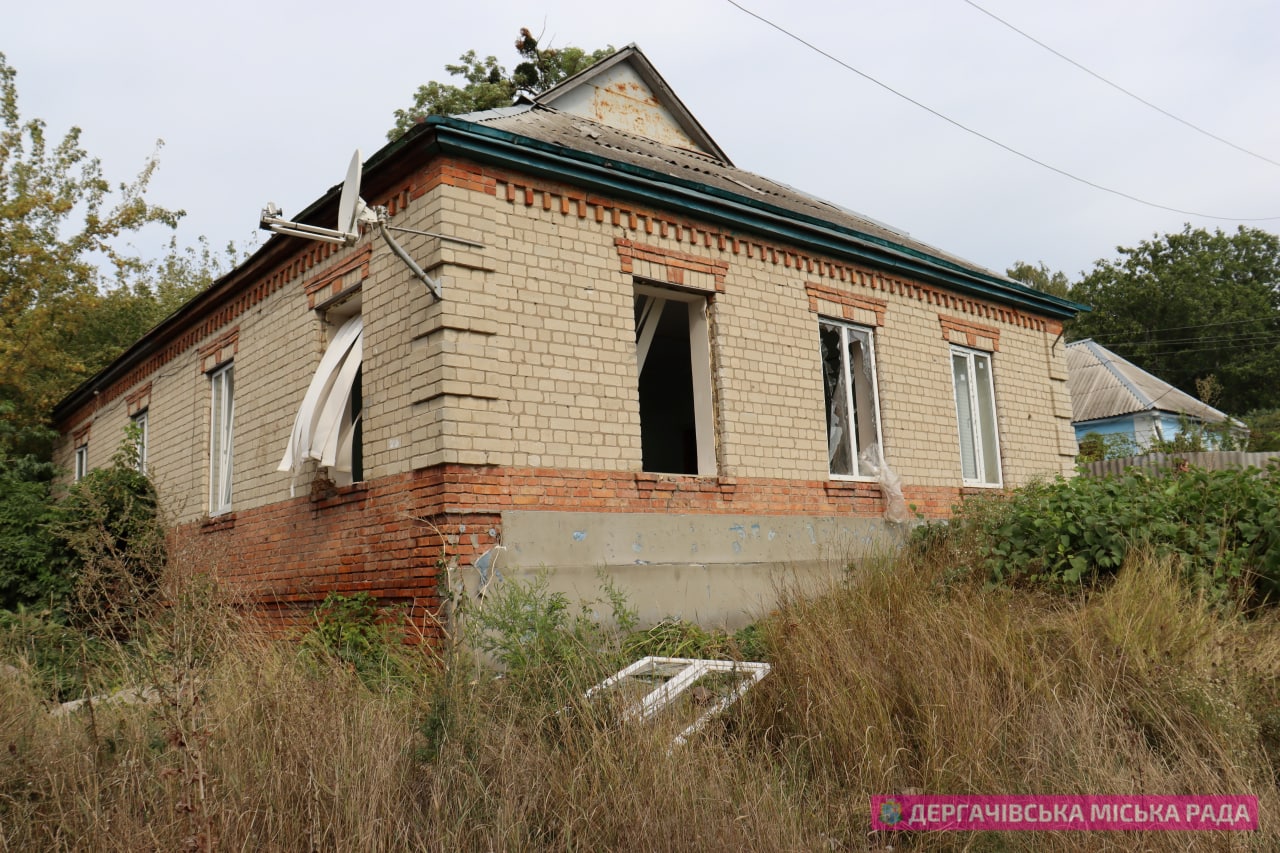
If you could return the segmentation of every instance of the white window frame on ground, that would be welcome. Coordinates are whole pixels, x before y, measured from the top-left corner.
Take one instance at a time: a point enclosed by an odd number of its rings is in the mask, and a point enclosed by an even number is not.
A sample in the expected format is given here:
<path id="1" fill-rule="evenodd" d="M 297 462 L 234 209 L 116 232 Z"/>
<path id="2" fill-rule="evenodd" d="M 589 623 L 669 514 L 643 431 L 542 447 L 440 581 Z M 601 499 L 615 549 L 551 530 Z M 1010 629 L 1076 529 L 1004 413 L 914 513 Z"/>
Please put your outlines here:
<path id="1" fill-rule="evenodd" d="M 695 707 L 705 704 L 695 719 L 674 738 L 673 746 L 683 745 L 713 718 L 725 711 L 771 671 L 771 665 L 764 662 L 751 662 L 647 656 L 633 663 L 588 690 L 585 695 L 587 699 L 631 685 L 639 686 L 644 696 L 623 710 L 623 720 L 642 723 L 675 704 L 689 691 L 696 688 L 710 676 L 721 673 L 731 677 L 727 682 L 715 685 L 716 689 L 700 699 Z"/>
<path id="2" fill-rule="evenodd" d="M 211 389 L 209 515 L 220 515 L 231 511 L 232 503 L 234 426 L 234 363 L 229 363 L 216 369 L 209 374 Z"/>
<path id="3" fill-rule="evenodd" d="M 882 443 L 873 329 L 827 318 L 819 317 L 819 358 L 823 379 L 826 416 L 829 473 L 832 479 L 866 479 L 875 477 L 882 464 Z M 839 365 L 829 365 L 826 345 L 832 333 L 838 336 Z M 834 375 L 829 375 L 829 367 L 835 367 Z"/>
<path id="4" fill-rule="evenodd" d="M 715 475 L 717 471 L 715 421 L 707 295 L 701 293 L 637 284 L 634 295 L 639 299 L 639 315 L 636 322 L 637 382 L 645 381 L 645 367 L 663 312 L 684 309 L 687 313 L 696 451 L 696 471 L 662 471 L 645 466 L 644 470 L 656 473 L 693 474 L 701 476 Z M 641 410 L 641 430 L 645 430 L 645 413 Z"/>
<path id="5" fill-rule="evenodd" d="M 144 409 L 133 416 L 130 420 L 137 430 L 136 450 L 137 454 L 136 462 L 138 471 L 145 475 L 147 468 L 147 456 L 149 436 L 149 424 L 148 411 Z"/>
<path id="6" fill-rule="evenodd" d="M 956 408 L 963 481 L 965 485 L 998 487 L 1002 485 L 999 432 L 996 414 L 993 359 L 990 353 L 954 346 L 950 350 L 951 371 Z"/>
<path id="7" fill-rule="evenodd" d="M 75 461 L 74 480 L 79 481 L 88 474 L 88 447 L 86 443 L 77 447 L 75 451 Z"/>

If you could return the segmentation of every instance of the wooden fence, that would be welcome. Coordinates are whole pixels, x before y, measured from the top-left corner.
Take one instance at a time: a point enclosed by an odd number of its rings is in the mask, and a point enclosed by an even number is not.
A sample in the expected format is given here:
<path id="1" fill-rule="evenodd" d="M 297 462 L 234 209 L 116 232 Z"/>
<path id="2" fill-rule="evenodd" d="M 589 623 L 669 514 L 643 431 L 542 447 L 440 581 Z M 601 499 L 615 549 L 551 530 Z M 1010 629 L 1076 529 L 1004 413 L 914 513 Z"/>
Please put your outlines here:
<path id="1" fill-rule="evenodd" d="M 1185 453 L 1152 453 L 1124 458 L 1103 460 L 1084 464 L 1081 469 L 1085 475 L 1098 477 L 1121 473 L 1127 469 L 1136 467 L 1151 471 L 1165 470 L 1185 464 L 1207 470 L 1221 470 L 1251 467 L 1266 469 L 1271 459 L 1280 459 L 1280 452 L 1209 451 Z"/>

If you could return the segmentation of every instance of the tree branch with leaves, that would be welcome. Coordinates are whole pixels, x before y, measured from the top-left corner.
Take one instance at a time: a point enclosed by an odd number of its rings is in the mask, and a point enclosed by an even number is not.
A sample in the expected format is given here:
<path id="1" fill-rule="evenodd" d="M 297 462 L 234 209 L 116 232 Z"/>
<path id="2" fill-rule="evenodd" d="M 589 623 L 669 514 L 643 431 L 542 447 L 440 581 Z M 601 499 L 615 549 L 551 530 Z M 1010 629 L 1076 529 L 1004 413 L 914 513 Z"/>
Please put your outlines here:
<path id="1" fill-rule="evenodd" d="M 574 46 L 539 48 L 539 41 L 528 28 L 522 28 L 514 46 L 521 60 L 510 75 L 493 55 L 480 59 L 474 49 L 463 53 L 456 64 L 446 64 L 445 69 L 451 76 L 463 78 L 465 86 L 431 81 L 419 87 L 409 108 L 394 111 L 395 125 L 386 135 L 393 142 L 428 115 L 457 115 L 513 105 L 518 96 L 533 97 L 613 53 L 612 46 L 590 52 Z"/>

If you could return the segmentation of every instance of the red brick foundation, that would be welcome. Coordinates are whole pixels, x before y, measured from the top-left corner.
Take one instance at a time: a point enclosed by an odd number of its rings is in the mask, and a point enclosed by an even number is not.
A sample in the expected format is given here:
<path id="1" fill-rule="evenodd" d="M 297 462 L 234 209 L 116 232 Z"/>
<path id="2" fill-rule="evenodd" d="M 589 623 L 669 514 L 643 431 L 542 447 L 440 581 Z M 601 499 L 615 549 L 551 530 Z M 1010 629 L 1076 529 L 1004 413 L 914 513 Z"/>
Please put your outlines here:
<path id="1" fill-rule="evenodd" d="M 688 477 L 655 474 L 446 465 L 286 500 L 188 525 L 181 532 L 202 543 L 201 551 L 223 554 L 217 574 L 282 629 L 295 625 L 330 593 L 369 592 L 384 604 L 404 604 L 426 638 L 438 638 L 443 568 L 450 560 L 466 567 L 501 540 L 501 511 L 511 509 L 587 512 L 643 512 L 677 514 L 791 515 L 880 517 L 885 507 L 877 484 L 860 482 Z M 924 518 L 944 518 L 967 488 L 905 488 L 906 501 Z"/>

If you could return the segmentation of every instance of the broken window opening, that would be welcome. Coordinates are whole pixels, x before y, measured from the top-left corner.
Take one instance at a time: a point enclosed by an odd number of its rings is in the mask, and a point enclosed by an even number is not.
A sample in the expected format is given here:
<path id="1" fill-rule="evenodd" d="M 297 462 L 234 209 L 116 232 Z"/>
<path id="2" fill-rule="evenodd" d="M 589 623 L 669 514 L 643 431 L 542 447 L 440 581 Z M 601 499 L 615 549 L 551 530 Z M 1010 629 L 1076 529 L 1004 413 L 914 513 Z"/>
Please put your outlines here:
<path id="1" fill-rule="evenodd" d="M 714 419 L 706 296 L 655 287 L 637 286 L 634 305 L 635 313 L 642 456 L 642 470 L 657 473 L 708 475 L 716 474 Z"/>
<path id="2" fill-rule="evenodd" d="M 820 323 L 820 348 L 825 397 L 829 471 L 832 476 L 875 477 L 882 462 L 880 427 L 872 330 L 824 319 Z"/>
<path id="3" fill-rule="evenodd" d="M 963 481 L 968 485 L 1001 485 L 1001 476 L 991 360 L 990 354 L 956 347 L 952 347 L 952 367 L 961 455 Z"/>
<path id="4" fill-rule="evenodd" d="M 722 713 L 771 671 L 769 663 L 659 657 L 649 656 L 637 661 L 590 689 L 584 696 L 588 699 L 606 692 L 620 692 L 633 702 L 624 708 L 623 717 L 626 721 L 643 722 L 653 718 L 661 712 L 675 710 L 683 704 L 687 715 L 697 714 L 696 718 L 673 738 L 673 746 L 682 745 L 716 716 Z"/>
<path id="5" fill-rule="evenodd" d="M 131 421 L 135 429 L 135 435 L 136 467 L 139 473 L 146 475 L 147 471 L 147 462 L 149 435 L 149 418 L 148 411 L 144 410 L 132 416 Z"/>
<path id="6" fill-rule="evenodd" d="M 329 319 L 342 321 L 332 332 L 332 336 L 300 406 L 279 471 L 292 473 L 291 495 L 296 487 L 296 478 L 308 460 L 313 460 L 325 470 L 336 485 L 348 485 L 363 479 L 362 422 L 362 380 L 363 326 L 358 299 L 343 307 L 348 309 L 340 313 L 330 310 Z"/>

